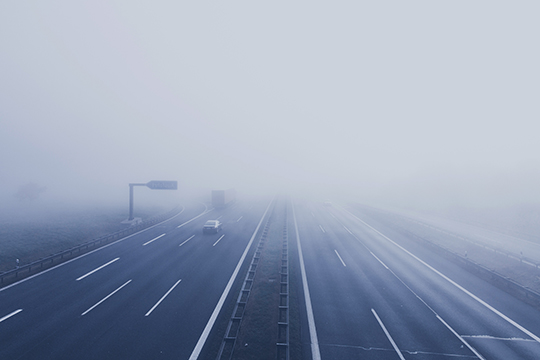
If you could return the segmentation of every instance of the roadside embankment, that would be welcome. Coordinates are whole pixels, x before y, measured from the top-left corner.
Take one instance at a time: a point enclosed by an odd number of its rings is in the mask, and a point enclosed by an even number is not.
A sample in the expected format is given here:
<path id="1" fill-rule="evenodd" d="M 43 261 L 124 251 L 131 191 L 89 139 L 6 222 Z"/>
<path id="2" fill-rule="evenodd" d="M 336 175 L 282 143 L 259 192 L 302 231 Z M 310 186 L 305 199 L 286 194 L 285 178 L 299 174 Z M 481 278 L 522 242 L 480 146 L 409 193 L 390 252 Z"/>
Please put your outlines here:
<path id="1" fill-rule="evenodd" d="M 382 214 L 395 230 L 420 243 L 424 246 L 452 261 L 473 274 L 489 282 L 515 297 L 540 309 L 540 261 L 531 258 L 531 254 L 526 251 L 510 251 L 503 246 L 500 239 L 505 238 L 505 234 L 498 235 L 489 230 L 478 227 L 471 231 L 466 227 L 452 231 L 442 223 L 434 223 L 427 220 L 414 217 L 410 217 L 377 209 L 365 207 L 356 204 L 352 206 L 354 211 L 376 216 Z M 538 245 L 531 242 L 531 246 Z"/>

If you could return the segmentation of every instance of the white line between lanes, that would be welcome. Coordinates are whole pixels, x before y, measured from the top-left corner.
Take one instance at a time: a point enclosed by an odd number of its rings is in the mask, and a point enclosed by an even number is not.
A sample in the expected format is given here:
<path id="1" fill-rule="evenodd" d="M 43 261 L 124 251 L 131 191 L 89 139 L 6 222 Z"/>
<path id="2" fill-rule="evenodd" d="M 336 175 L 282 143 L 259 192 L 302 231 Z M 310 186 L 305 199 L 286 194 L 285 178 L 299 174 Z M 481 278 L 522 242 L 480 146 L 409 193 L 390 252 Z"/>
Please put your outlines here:
<path id="1" fill-rule="evenodd" d="M 323 227 L 319 224 L 319 226 L 322 232 L 325 233 L 326 233 Z"/>
<path id="2" fill-rule="evenodd" d="M 243 217 L 244 216 L 240 216 L 240 218 L 235 222 L 239 222 Z"/>
<path id="3" fill-rule="evenodd" d="M 305 268 L 304 263 L 298 228 L 295 212 L 294 204 L 292 204 L 293 216 L 294 223 L 297 242 L 298 253 L 300 265 L 304 294 L 307 315 L 309 328 L 311 346 L 312 360 L 321 360 L 318 338 L 314 319 L 314 315 L 309 290 Z"/>
<path id="4" fill-rule="evenodd" d="M 36 274 L 23 279 L 15 283 L 6 286 L 2 288 L 0 288 L 0 292 L 4 291 L 10 288 L 32 279 L 66 265 L 70 263 L 92 254 L 96 252 L 104 249 L 108 247 L 124 241 L 139 234 L 149 230 L 173 219 L 180 215 L 185 209 L 182 205 L 182 210 L 177 214 L 168 219 L 167 219 L 135 233 L 98 248 L 91 251 L 83 254 L 67 261 L 50 268 L 42 271 Z M 198 216 L 202 216 L 205 212 L 202 212 L 204 213 Z"/>
<path id="5" fill-rule="evenodd" d="M 182 280 L 181 279 L 177 281 L 165 294 L 145 315 L 145 316 L 149 316 L 158 305 L 166 298 L 169 294 Z"/>
<path id="6" fill-rule="evenodd" d="M 374 309 L 371 309 L 372 312 L 376 318 L 378 322 L 381 327 L 397 353 L 401 360 L 405 360 L 404 356 L 403 355 L 399 349 L 391 336 L 382 322 Z"/>
<path id="7" fill-rule="evenodd" d="M 377 260 L 388 270 L 390 270 L 387 265 L 378 258 L 374 253 L 370 251 L 370 254 Z"/>
<path id="8" fill-rule="evenodd" d="M 352 233 L 347 227 L 343 225 L 343 226 L 347 232 L 349 232 L 352 236 Z"/>
<path id="9" fill-rule="evenodd" d="M 356 235 L 349 231 L 351 235 L 365 247 L 376 260 L 377 260 L 399 280 L 405 287 L 435 315 L 458 339 L 466 346 L 481 360 L 485 360 L 485 358 L 480 354 L 461 336 L 442 319 L 427 303 L 406 284 L 401 278 L 374 254 Z"/>
<path id="10" fill-rule="evenodd" d="M 342 258 L 341 257 L 337 250 L 334 250 L 339 259 L 343 265 L 345 268 L 346 266 L 346 265 Z"/>
<path id="11" fill-rule="evenodd" d="M 539 337 L 502 313 L 481 299 L 434 268 L 407 250 L 380 232 L 347 210 L 344 210 L 348 213 L 368 227 L 381 236 L 396 246 L 419 262 L 443 278 L 460 290 L 497 315 L 520 330 L 528 335 L 535 340 L 540 343 L 540 337 Z"/>
<path id="12" fill-rule="evenodd" d="M 143 244 L 143 246 L 147 246 L 146 245 L 151 243 L 156 240 L 157 240 L 162 237 L 166 235 L 165 233 Z"/>
<path id="13" fill-rule="evenodd" d="M 219 241 L 226 235 L 223 235 L 212 245 L 215 246 L 219 243 Z"/>
<path id="14" fill-rule="evenodd" d="M 91 271 L 80 277 L 75 280 L 78 281 L 79 281 L 92 274 L 113 263 L 118 260 L 119 260 L 119 257 L 118 257 L 99 267 Z"/>
<path id="15" fill-rule="evenodd" d="M 83 316 L 89 312 L 102 303 L 117 292 L 131 282 L 132 281 L 131 279 L 129 280 L 121 286 L 108 295 L 97 303 L 81 314 L 81 316 Z"/>
<path id="16" fill-rule="evenodd" d="M 194 235 L 193 235 L 179 245 L 180 246 L 184 245 L 186 243 L 190 240 L 196 236 Z"/>
<path id="17" fill-rule="evenodd" d="M 268 205 L 255 230 L 239 261 L 216 306 L 196 345 L 189 358 L 189 360 L 196 360 L 199 356 L 205 343 L 227 297 L 238 274 L 247 254 L 260 227 L 269 209 L 275 198 Z"/>
<path id="18" fill-rule="evenodd" d="M 22 311 L 23 311 L 23 309 L 19 309 L 15 311 L 14 311 L 11 313 L 1 318 L 0 317 L 0 322 L 2 322 L 19 313 Z"/>

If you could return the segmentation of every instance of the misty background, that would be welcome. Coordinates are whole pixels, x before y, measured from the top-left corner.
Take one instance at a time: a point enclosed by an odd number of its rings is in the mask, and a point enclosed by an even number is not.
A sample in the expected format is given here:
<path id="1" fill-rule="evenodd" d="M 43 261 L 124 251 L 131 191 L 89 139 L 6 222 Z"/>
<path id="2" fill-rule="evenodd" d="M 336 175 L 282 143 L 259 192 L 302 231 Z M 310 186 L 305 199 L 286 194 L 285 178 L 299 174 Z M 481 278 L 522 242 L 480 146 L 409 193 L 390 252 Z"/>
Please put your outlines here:
<path id="1" fill-rule="evenodd" d="M 231 187 L 244 194 L 270 194 L 280 191 L 309 196 L 417 209 L 480 208 L 538 209 L 540 201 L 540 145 L 539 141 L 540 97 L 539 2 L 465 1 L 440 2 L 424 1 L 331 1 L 255 2 L 93 1 L 2 1 L 0 5 L 0 203 L 4 212 L 38 206 L 49 207 L 88 204 L 95 206 L 118 204 L 128 207 L 128 183 L 155 180 L 179 180 L 178 192 L 135 189 L 141 201 L 176 202 L 183 197 Z M 33 200 L 21 194 L 27 186 L 38 193 Z"/>

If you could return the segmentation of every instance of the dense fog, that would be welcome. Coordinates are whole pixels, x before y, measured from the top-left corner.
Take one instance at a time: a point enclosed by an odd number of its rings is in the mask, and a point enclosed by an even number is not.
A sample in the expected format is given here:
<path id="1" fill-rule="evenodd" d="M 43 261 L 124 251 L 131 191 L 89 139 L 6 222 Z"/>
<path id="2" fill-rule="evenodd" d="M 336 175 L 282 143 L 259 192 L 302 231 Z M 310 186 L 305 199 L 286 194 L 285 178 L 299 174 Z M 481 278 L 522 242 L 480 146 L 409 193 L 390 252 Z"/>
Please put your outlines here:
<path id="1" fill-rule="evenodd" d="M 270 194 L 281 191 L 323 199 L 352 200 L 376 205 L 431 209 L 454 207 L 494 208 L 540 203 L 539 98 L 540 93 L 539 6 L 538 2 L 466 1 L 439 2 L 427 1 L 327 1 L 259 2 L 93 1 L 2 1 L 0 5 L 0 199 L 4 213 L 13 208 L 78 204 L 128 204 L 128 183 L 155 180 L 178 180 L 178 192 L 137 189 L 139 196 L 150 201 L 172 201 L 232 186 L 244 194 Z"/>

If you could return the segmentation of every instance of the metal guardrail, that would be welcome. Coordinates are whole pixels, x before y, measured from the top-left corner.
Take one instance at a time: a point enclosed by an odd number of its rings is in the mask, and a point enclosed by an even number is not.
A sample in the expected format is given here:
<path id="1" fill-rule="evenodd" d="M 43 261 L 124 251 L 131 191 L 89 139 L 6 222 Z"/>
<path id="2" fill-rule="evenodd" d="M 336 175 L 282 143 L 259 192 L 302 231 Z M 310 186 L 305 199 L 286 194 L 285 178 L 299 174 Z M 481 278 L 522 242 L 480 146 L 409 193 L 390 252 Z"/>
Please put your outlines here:
<path id="1" fill-rule="evenodd" d="M 489 245 L 484 242 L 449 231 L 432 225 L 419 220 L 415 218 L 400 214 L 394 212 L 365 205 L 361 205 L 361 207 L 373 212 L 382 213 L 386 215 L 391 215 L 422 226 L 470 243 L 496 253 L 504 255 L 509 258 L 512 258 L 540 270 L 540 261 L 529 257 L 521 251 L 519 254 L 516 252 L 511 252 L 505 249 L 497 247 L 498 246 Z M 405 230 L 401 225 L 400 228 Z M 395 222 L 394 226 L 398 226 Z"/>
<path id="2" fill-rule="evenodd" d="M 285 209 L 285 223 L 283 229 L 282 249 L 281 256 L 280 285 L 280 298 L 278 324 L 278 334 L 277 353 L 276 360 L 290 360 L 290 338 L 289 334 L 290 330 L 289 327 L 290 323 L 289 316 L 289 260 L 288 239 L 287 216 L 287 209 Z"/>
<path id="3" fill-rule="evenodd" d="M 440 244 L 434 242 L 424 237 L 418 235 L 394 223 L 394 227 L 400 229 L 429 247 L 443 256 L 457 264 L 466 270 L 485 280 L 518 299 L 540 310 L 540 293 L 517 282 L 516 281 L 482 265 L 468 258 L 467 254 L 463 255 L 458 254 Z M 443 230 L 427 225 L 428 226 L 434 229 L 481 247 L 487 250 L 495 252 L 533 267 L 537 270 L 540 268 L 538 261 L 524 256 L 522 252 L 517 256 L 514 254 L 504 250 L 486 246 L 486 244 L 477 242 L 473 240 L 451 232 Z M 426 226 L 426 225 L 416 220 L 405 217 L 403 218 L 417 223 Z M 369 207 L 372 210 L 382 210 Z"/>
<path id="4" fill-rule="evenodd" d="M 445 257 L 451 261 L 457 264 L 466 270 L 485 280 L 511 295 L 520 300 L 539 309 L 540 309 L 540 294 L 532 289 L 529 288 L 518 283 L 512 279 L 505 276 L 474 261 L 467 257 L 456 253 L 439 244 L 433 242 L 425 238 L 402 228 L 402 230 Z"/>
<path id="5" fill-rule="evenodd" d="M 0 288 L 29 276 L 33 275 L 87 252 L 98 248 L 102 246 L 130 235 L 163 221 L 173 216 L 179 212 L 179 208 L 177 207 L 170 211 L 150 218 L 138 224 L 122 230 L 94 239 L 72 248 L 53 254 L 49 256 L 5 272 L 0 273 Z"/>
<path id="6" fill-rule="evenodd" d="M 488 245 L 484 242 L 478 241 L 469 237 L 463 236 L 422 222 L 408 218 L 404 218 L 420 225 L 456 238 L 462 240 L 491 251 L 519 261 L 523 263 L 534 267 L 539 270 L 540 266 L 540 262 L 538 260 L 530 258 L 524 255 L 522 250 L 519 254 L 511 252 L 496 246 L 492 246 Z"/>
<path id="7" fill-rule="evenodd" d="M 237 298 L 235 306 L 220 346 L 216 360 L 231 360 L 233 357 L 234 350 L 238 336 L 245 309 L 250 295 L 257 268 L 266 242 L 271 222 L 272 222 L 273 214 L 267 219 L 256 249 L 254 253 L 240 292 Z"/>

